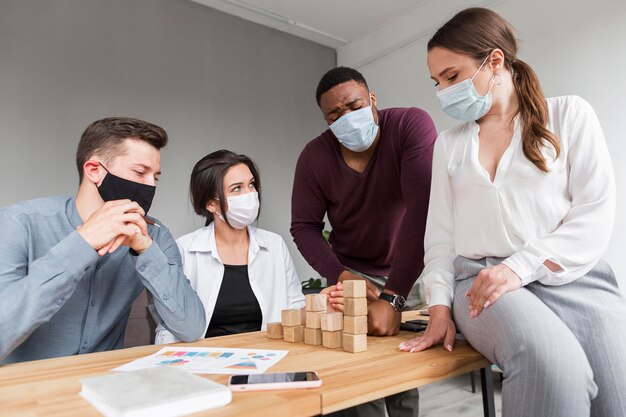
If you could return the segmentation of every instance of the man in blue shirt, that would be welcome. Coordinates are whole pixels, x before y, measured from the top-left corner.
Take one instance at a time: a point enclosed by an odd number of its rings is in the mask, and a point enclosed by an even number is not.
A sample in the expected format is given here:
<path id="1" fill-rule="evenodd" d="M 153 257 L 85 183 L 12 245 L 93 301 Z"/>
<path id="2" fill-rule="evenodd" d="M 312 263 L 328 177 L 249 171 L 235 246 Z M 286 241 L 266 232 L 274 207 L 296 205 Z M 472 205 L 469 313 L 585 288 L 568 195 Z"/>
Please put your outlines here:
<path id="1" fill-rule="evenodd" d="M 90 124 L 81 137 L 76 157 L 80 181 L 78 193 L 75 197 L 49 197 L 22 202 L 0 209 L 0 327 L 0 364 L 78 354 L 121 348 L 132 303 L 145 287 L 152 294 L 156 309 L 164 326 L 183 342 L 194 341 L 200 338 L 205 328 L 205 315 L 202 303 L 184 275 L 177 246 L 169 231 L 155 220 L 145 217 L 152 201 L 160 171 L 160 149 L 167 144 L 167 134 L 162 128 L 140 120 L 129 118 L 107 118 Z"/>

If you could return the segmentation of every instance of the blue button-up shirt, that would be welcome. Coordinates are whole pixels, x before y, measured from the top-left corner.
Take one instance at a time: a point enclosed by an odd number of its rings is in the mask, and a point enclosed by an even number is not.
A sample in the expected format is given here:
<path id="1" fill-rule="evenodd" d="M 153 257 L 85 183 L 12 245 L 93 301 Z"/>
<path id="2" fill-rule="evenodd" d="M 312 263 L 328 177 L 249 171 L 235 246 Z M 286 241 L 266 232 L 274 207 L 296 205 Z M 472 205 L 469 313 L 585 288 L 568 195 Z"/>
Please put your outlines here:
<path id="1" fill-rule="evenodd" d="M 122 347 L 131 305 L 145 286 L 150 292 L 162 324 L 183 341 L 193 341 L 203 336 L 205 325 L 205 315 L 202 303 L 184 275 L 177 245 L 167 228 L 148 226 L 153 243 L 146 251 L 137 256 L 131 255 L 127 248 L 121 247 L 113 253 L 101 257 L 75 230 L 83 222 L 77 213 L 75 198 L 51 197 L 27 201 L 0 209 L 0 364 L 109 350 Z"/>

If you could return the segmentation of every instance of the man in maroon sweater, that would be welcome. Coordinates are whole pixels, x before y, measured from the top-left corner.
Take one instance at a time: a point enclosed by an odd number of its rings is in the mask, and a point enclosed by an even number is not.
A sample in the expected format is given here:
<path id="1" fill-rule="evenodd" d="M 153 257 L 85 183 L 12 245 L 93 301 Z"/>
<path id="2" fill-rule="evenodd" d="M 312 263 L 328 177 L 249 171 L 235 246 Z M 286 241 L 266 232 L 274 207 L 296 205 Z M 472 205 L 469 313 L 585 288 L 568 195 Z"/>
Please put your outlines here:
<path id="1" fill-rule="evenodd" d="M 430 190 L 432 155 L 436 132 L 433 122 L 427 113 L 417 108 L 376 109 L 376 95 L 370 91 L 364 77 L 354 69 L 339 67 L 326 72 L 317 87 L 316 98 L 325 120 L 330 128 L 307 144 L 298 159 L 293 186 L 291 233 L 299 250 L 311 266 L 328 280 L 329 284 L 350 279 L 366 279 L 368 286 L 368 333 L 376 335 L 393 335 L 398 333 L 405 299 L 423 268 L 424 247 L 423 242 Z M 322 236 L 324 215 L 328 215 L 332 230 L 328 244 Z"/>

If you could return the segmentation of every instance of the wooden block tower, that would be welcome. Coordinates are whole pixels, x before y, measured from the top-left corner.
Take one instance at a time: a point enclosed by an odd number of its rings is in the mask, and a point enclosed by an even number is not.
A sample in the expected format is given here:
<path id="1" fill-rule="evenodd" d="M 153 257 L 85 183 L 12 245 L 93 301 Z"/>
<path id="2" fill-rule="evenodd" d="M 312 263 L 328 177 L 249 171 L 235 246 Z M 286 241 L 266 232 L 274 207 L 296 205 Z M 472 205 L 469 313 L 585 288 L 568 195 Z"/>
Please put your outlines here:
<path id="1" fill-rule="evenodd" d="M 322 314 L 321 319 L 322 341 L 322 345 L 327 348 L 340 348 L 342 344 L 343 314 L 340 312 L 328 312 Z"/>
<path id="2" fill-rule="evenodd" d="M 367 350 L 367 330 L 368 326 L 367 319 L 367 311 L 366 284 L 364 280 L 347 280 L 343 282 L 344 310 L 342 344 L 344 350 L 352 353 L 363 352 Z"/>
<path id="3" fill-rule="evenodd" d="M 274 339 L 283 339 L 288 342 L 297 343 L 303 342 L 309 345 L 320 346 L 333 349 L 343 347 L 345 351 L 354 353 L 367 351 L 367 332 L 368 328 L 367 313 L 366 285 L 364 280 L 352 280 L 343 282 L 344 313 L 338 312 L 327 312 L 327 299 L 325 294 L 308 294 L 305 298 L 305 311 L 304 324 L 302 311 L 298 309 L 281 310 L 281 323 L 267 323 L 267 337 Z"/>
<path id="4" fill-rule="evenodd" d="M 300 309 L 292 309 L 288 310 L 281 310 L 281 319 L 283 330 L 283 337 L 285 341 L 295 343 L 303 342 L 304 338 L 304 327 L 302 323 L 302 314 Z"/>
<path id="5" fill-rule="evenodd" d="M 305 307 L 306 313 L 304 335 L 304 343 L 310 345 L 322 345 L 321 320 L 321 315 L 326 311 L 327 301 L 325 294 L 307 294 L 305 297 Z"/>

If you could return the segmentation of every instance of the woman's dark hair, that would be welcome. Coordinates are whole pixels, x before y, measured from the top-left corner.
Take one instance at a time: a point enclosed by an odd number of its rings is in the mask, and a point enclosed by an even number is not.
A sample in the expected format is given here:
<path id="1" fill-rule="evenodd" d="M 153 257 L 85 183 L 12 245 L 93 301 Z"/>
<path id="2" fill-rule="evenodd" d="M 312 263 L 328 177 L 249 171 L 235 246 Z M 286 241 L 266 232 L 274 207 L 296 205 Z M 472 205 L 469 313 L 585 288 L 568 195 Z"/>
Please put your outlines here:
<path id="1" fill-rule="evenodd" d="M 227 150 L 220 150 L 207 155 L 197 162 L 192 171 L 190 179 L 190 200 L 195 212 L 199 215 L 206 217 L 205 227 L 215 220 L 213 214 L 205 208 L 210 199 L 217 199 L 225 222 L 231 227 L 226 216 L 226 199 L 224 195 L 224 188 L 223 184 L 226 173 L 231 167 L 240 164 L 246 165 L 250 170 L 255 180 L 255 187 L 259 195 L 259 203 L 261 200 L 261 182 L 257 167 L 251 159 L 245 155 L 240 155 Z"/>
<path id="2" fill-rule="evenodd" d="M 470 56 L 478 62 L 482 62 L 493 50 L 498 49 L 503 51 L 505 58 L 505 67 L 511 72 L 520 107 L 519 112 L 523 128 L 522 133 L 524 155 L 540 170 L 547 173 L 549 170 L 541 150 L 548 143 L 554 148 L 556 160 L 560 153 L 559 139 L 547 129 L 548 115 L 547 105 L 543 91 L 537 76 L 530 66 L 517 58 L 518 46 L 513 27 L 506 20 L 496 13 L 488 9 L 482 8 L 468 8 L 458 13 L 438 30 L 428 43 L 428 50 L 439 47 Z"/>

